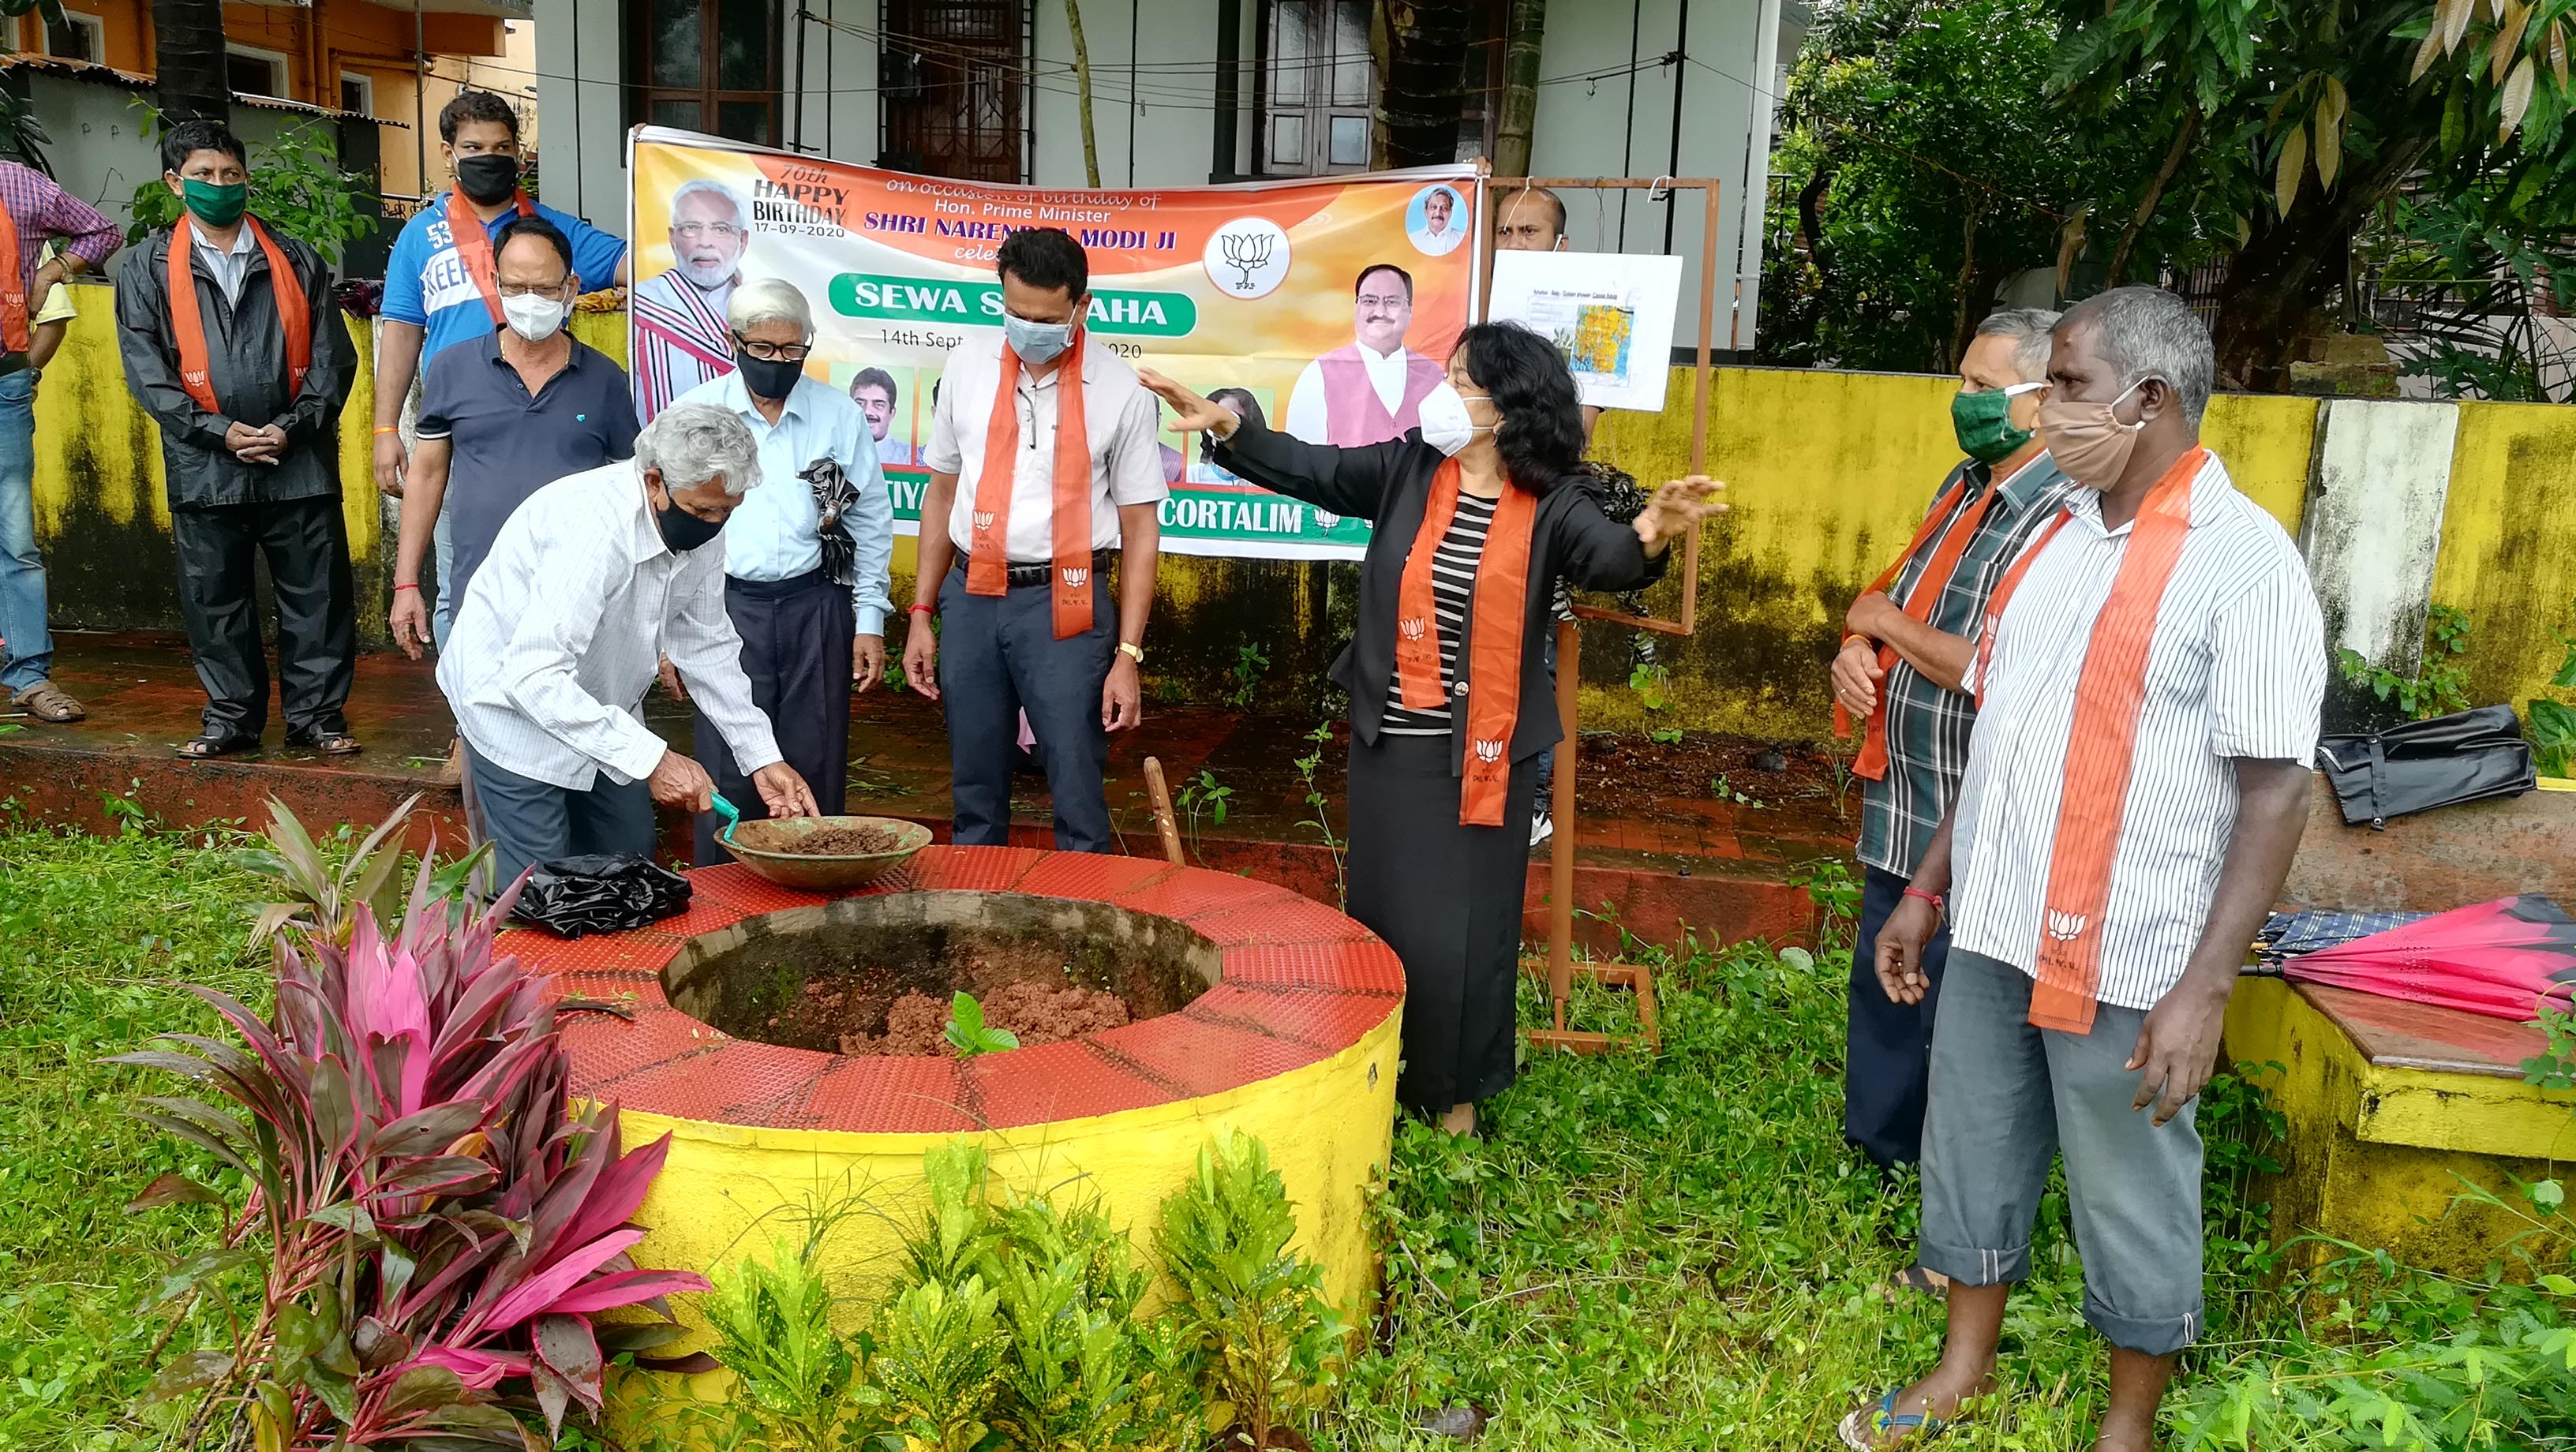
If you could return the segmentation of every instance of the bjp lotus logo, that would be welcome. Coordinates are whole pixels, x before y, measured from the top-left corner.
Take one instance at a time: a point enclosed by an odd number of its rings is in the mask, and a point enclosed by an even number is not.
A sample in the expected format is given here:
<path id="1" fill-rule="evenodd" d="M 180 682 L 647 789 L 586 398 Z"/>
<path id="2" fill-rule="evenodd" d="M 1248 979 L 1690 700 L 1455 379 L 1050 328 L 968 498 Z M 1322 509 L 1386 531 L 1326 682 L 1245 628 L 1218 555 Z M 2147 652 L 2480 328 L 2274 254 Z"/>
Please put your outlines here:
<path id="1" fill-rule="evenodd" d="M 1488 764 L 1496 763 L 1502 755 L 1504 743 L 1499 740 L 1481 740 L 1474 741 L 1474 749 L 1479 761 Z"/>
<path id="2" fill-rule="evenodd" d="M 1329 531 L 1337 526 L 1341 522 L 1342 516 L 1327 511 L 1315 510 L 1314 515 L 1320 529 L 1324 531 Z"/>
<path id="3" fill-rule="evenodd" d="M 1244 216 L 1227 221 L 1212 232 L 1203 250 L 1202 264 L 1210 281 L 1223 293 L 1235 299 L 1249 300 L 1265 296 L 1281 285 L 1289 269 L 1292 249 L 1290 237 L 1277 221 L 1262 216 Z"/>
<path id="4" fill-rule="evenodd" d="M 1425 637 L 1426 622 L 1418 617 L 1399 621 L 1399 632 L 1406 641 L 1419 642 Z"/>
<path id="5" fill-rule="evenodd" d="M 2045 929 L 2049 937 L 2060 942 L 2072 941 L 2084 932 L 2089 916 L 2051 909 L 2045 913 Z"/>
<path id="6" fill-rule="evenodd" d="M 1062 573 L 1065 585 L 1071 589 L 1079 589 L 1088 583 L 1089 572 L 1088 568 L 1065 568 Z"/>
<path id="7" fill-rule="evenodd" d="M 980 534 L 989 532 L 995 520 L 995 512 L 977 510 L 972 513 L 972 527 L 975 532 Z"/>

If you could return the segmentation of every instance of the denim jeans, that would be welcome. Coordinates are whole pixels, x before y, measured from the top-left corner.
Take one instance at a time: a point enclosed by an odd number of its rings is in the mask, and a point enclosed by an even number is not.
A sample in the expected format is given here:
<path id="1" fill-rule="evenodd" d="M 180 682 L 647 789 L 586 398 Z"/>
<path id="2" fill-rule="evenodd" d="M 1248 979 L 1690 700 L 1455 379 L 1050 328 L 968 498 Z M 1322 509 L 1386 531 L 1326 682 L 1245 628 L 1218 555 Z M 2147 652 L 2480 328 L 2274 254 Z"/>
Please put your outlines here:
<path id="1" fill-rule="evenodd" d="M 44 570 L 37 544 L 32 494 L 35 373 L 31 369 L 0 377 L 0 643 L 0 690 L 15 693 L 48 679 L 52 649 L 47 623 L 48 600 Z"/>

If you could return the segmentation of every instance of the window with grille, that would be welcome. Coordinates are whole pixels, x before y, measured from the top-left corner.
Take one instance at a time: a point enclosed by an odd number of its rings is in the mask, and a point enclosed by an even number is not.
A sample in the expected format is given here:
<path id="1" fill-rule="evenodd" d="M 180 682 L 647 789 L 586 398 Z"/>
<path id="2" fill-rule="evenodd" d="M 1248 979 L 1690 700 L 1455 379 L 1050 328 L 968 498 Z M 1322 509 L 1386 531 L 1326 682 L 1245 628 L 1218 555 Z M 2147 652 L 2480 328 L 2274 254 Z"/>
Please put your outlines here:
<path id="1" fill-rule="evenodd" d="M 779 121 L 779 30 L 776 0 L 648 0 L 642 7 L 632 71 L 642 121 L 713 134 L 760 145 L 782 145 Z"/>
<path id="2" fill-rule="evenodd" d="M 879 84 L 883 107 L 881 165 L 933 175 L 1014 184 L 1024 180 L 1024 103 L 1028 18 L 1022 0 L 885 0 Z"/>
<path id="3" fill-rule="evenodd" d="M 94 63 L 103 63 L 103 20 L 99 16 L 66 10 L 56 19 L 41 19 L 45 54 L 52 57 Z"/>

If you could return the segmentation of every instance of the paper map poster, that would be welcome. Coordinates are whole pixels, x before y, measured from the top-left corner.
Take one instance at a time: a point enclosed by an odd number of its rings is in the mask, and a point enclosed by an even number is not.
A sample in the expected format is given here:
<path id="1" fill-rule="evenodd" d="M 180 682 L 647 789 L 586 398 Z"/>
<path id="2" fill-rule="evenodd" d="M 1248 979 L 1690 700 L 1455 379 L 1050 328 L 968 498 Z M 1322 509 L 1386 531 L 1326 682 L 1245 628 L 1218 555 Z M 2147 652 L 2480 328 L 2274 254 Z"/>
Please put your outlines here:
<path id="1" fill-rule="evenodd" d="M 936 391 L 949 351 L 969 338 L 999 334 L 1002 311 L 993 257 L 1012 230 L 1060 226 L 1086 246 L 1091 276 L 1090 333 L 1112 350 L 1219 400 L 1259 409 L 1268 427 L 1331 443 L 1379 443 L 1413 425 L 1420 394 L 1437 380 L 1474 303 L 1478 188 L 1472 167 L 1443 167 L 1314 181 L 1127 191 L 1064 190 L 985 184 L 846 165 L 648 126 L 631 137 L 630 235 L 634 244 L 629 346 L 641 414 L 732 367 L 721 302 L 742 279 L 777 276 L 803 290 L 817 319 L 808 375 L 847 391 L 867 415 L 903 533 L 916 533 Z M 1238 480 L 1204 455 L 1199 438 L 1172 433 L 1167 409 L 1159 442 L 1172 495 L 1162 509 L 1163 547 L 1172 552 L 1271 558 L 1359 558 L 1370 536 L 1366 521 L 1327 514 Z"/>
<path id="2" fill-rule="evenodd" d="M 1551 338 L 1568 359 L 1582 402 L 1600 408 L 1658 412 L 1664 406 L 1673 326 L 1684 262 L 1678 257 L 1592 253 L 1497 251 L 1491 319 L 1518 321 Z"/>

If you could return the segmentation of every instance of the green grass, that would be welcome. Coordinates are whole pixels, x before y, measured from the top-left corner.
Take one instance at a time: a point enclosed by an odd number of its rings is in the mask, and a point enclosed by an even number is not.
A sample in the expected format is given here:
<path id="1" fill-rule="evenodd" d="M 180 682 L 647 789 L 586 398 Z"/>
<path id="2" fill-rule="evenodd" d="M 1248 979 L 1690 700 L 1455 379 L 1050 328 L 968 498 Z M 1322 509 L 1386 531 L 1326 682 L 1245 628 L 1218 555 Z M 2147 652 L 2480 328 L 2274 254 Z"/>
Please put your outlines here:
<path id="1" fill-rule="evenodd" d="M 1480 1446 L 1548 1449 L 1827 1448 L 1842 1411 L 1929 1364 L 1941 1329 L 1935 1301 L 1882 1289 L 1907 1258 L 1916 1210 L 1911 1181 L 1886 1188 L 1839 1141 L 1844 957 L 1773 954 L 1756 946 L 1690 956 L 1663 977 L 1667 1046 L 1659 1055 L 1540 1056 L 1490 1109 L 1485 1140 L 1462 1143 L 1417 1126 L 1401 1132 L 1385 1198 L 1387 1301 L 1369 1347 L 1356 1359 L 1325 1443 L 1354 1449 L 1451 1446 L 1412 1429 L 1422 1410 L 1472 1402 L 1494 1418 Z M 254 998 L 266 975 L 241 946 L 261 886 L 216 851 L 232 839 L 130 832 L 112 840 L 0 831 L 0 1449 L 158 1447 L 163 1417 L 134 1410 L 171 1312 L 137 1310 L 175 1261 L 202 1248 L 212 1226 L 197 1208 L 125 1213 L 125 1202 L 165 1169 L 213 1177 L 200 1156 L 121 1116 L 130 1096 L 168 1088 L 95 1062 L 168 1030 L 210 1031 L 214 1017 L 177 987 L 195 981 Z M 2083 1324 L 2062 1194 L 2042 1205 L 2037 1278 L 2016 1301 L 2005 1342 L 2006 1397 L 1941 1444 L 1960 1449 L 2081 1449 L 2103 1389 L 2104 1350 Z M 2232 1323 L 2252 1281 L 2227 1167 L 2242 1163 L 2255 1102 L 2240 1086 L 2213 1097 L 2212 1342 L 2197 1361 L 2241 1357 L 2272 1328 Z M 172 1344 L 222 1344 L 224 1307 L 196 1308 Z M 1580 1008 L 1601 1027 L 1616 1023 L 1625 996 L 1588 993 Z"/>
<path id="2" fill-rule="evenodd" d="M 1844 954 L 1778 956 L 1753 944 L 1669 966 L 1663 981 L 1665 1050 L 1597 1058 L 1525 1054 L 1521 1081 L 1491 1106 L 1484 1140 L 1460 1143 L 1423 1126 L 1401 1131 L 1388 1198 L 1387 1301 L 1372 1351 L 1355 1369 L 1337 1441 L 1349 1449 L 1449 1445 L 1412 1430 L 1422 1408 L 1472 1403 L 1493 1417 L 1485 1440 L 1514 1448 L 1827 1448 L 1844 1411 L 1930 1368 L 1943 1326 L 1937 1298 L 1884 1289 L 1909 1260 L 1918 1207 L 1913 1179 L 1886 1186 L 1840 1139 Z M 2105 1348 L 2080 1320 L 2081 1290 L 2061 1187 L 2052 1182 L 2035 1236 L 2036 1277 L 2015 1300 L 2005 1334 L 2002 1403 L 1942 1440 L 1949 1449 L 2085 1449 L 2105 1390 Z M 2243 1129 L 2261 1135 L 2259 1100 L 2225 1080 L 2204 1105 L 2204 1127 L 2213 1130 L 2211 1307 L 2221 1324 L 2206 1355 L 2230 1354 L 2226 1309 L 2245 1299 L 2258 1253 L 2227 1238 L 2240 1230 L 2227 1170 L 2249 1157 Z M 1616 1027 L 1618 994 L 1589 1004 L 1599 1027 Z M 1527 994 L 1520 1015 L 1535 1022 L 1542 1004 Z"/>
<path id="3" fill-rule="evenodd" d="M 217 1018 L 179 985 L 199 982 L 259 1002 L 265 974 L 243 947 L 258 884 L 206 845 L 232 846 L 229 834 L 167 835 L 132 830 L 115 838 L 0 832 L 0 1447 L 105 1449 L 159 1445 L 158 1430 L 128 1410 L 153 1375 L 152 1351 L 170 1326 L 170 1313 L 138 1310 L 177 1260 L 205 1249 L 215 1227 L 202 1207 L 126 1213 L 124 1205 L 158 1174 L 182 1169 L 213 1183 L 210 1161 L 123 1115 L 132 1094 L 172 1092 L 166 1084 L 143 1088 L 144 1076 L 95 1063 L 167 1031 L 215 1032 Z M 200 1307 L 173 1335 L 178 1347 L 224 1340 L 217 1313 Z"/>

